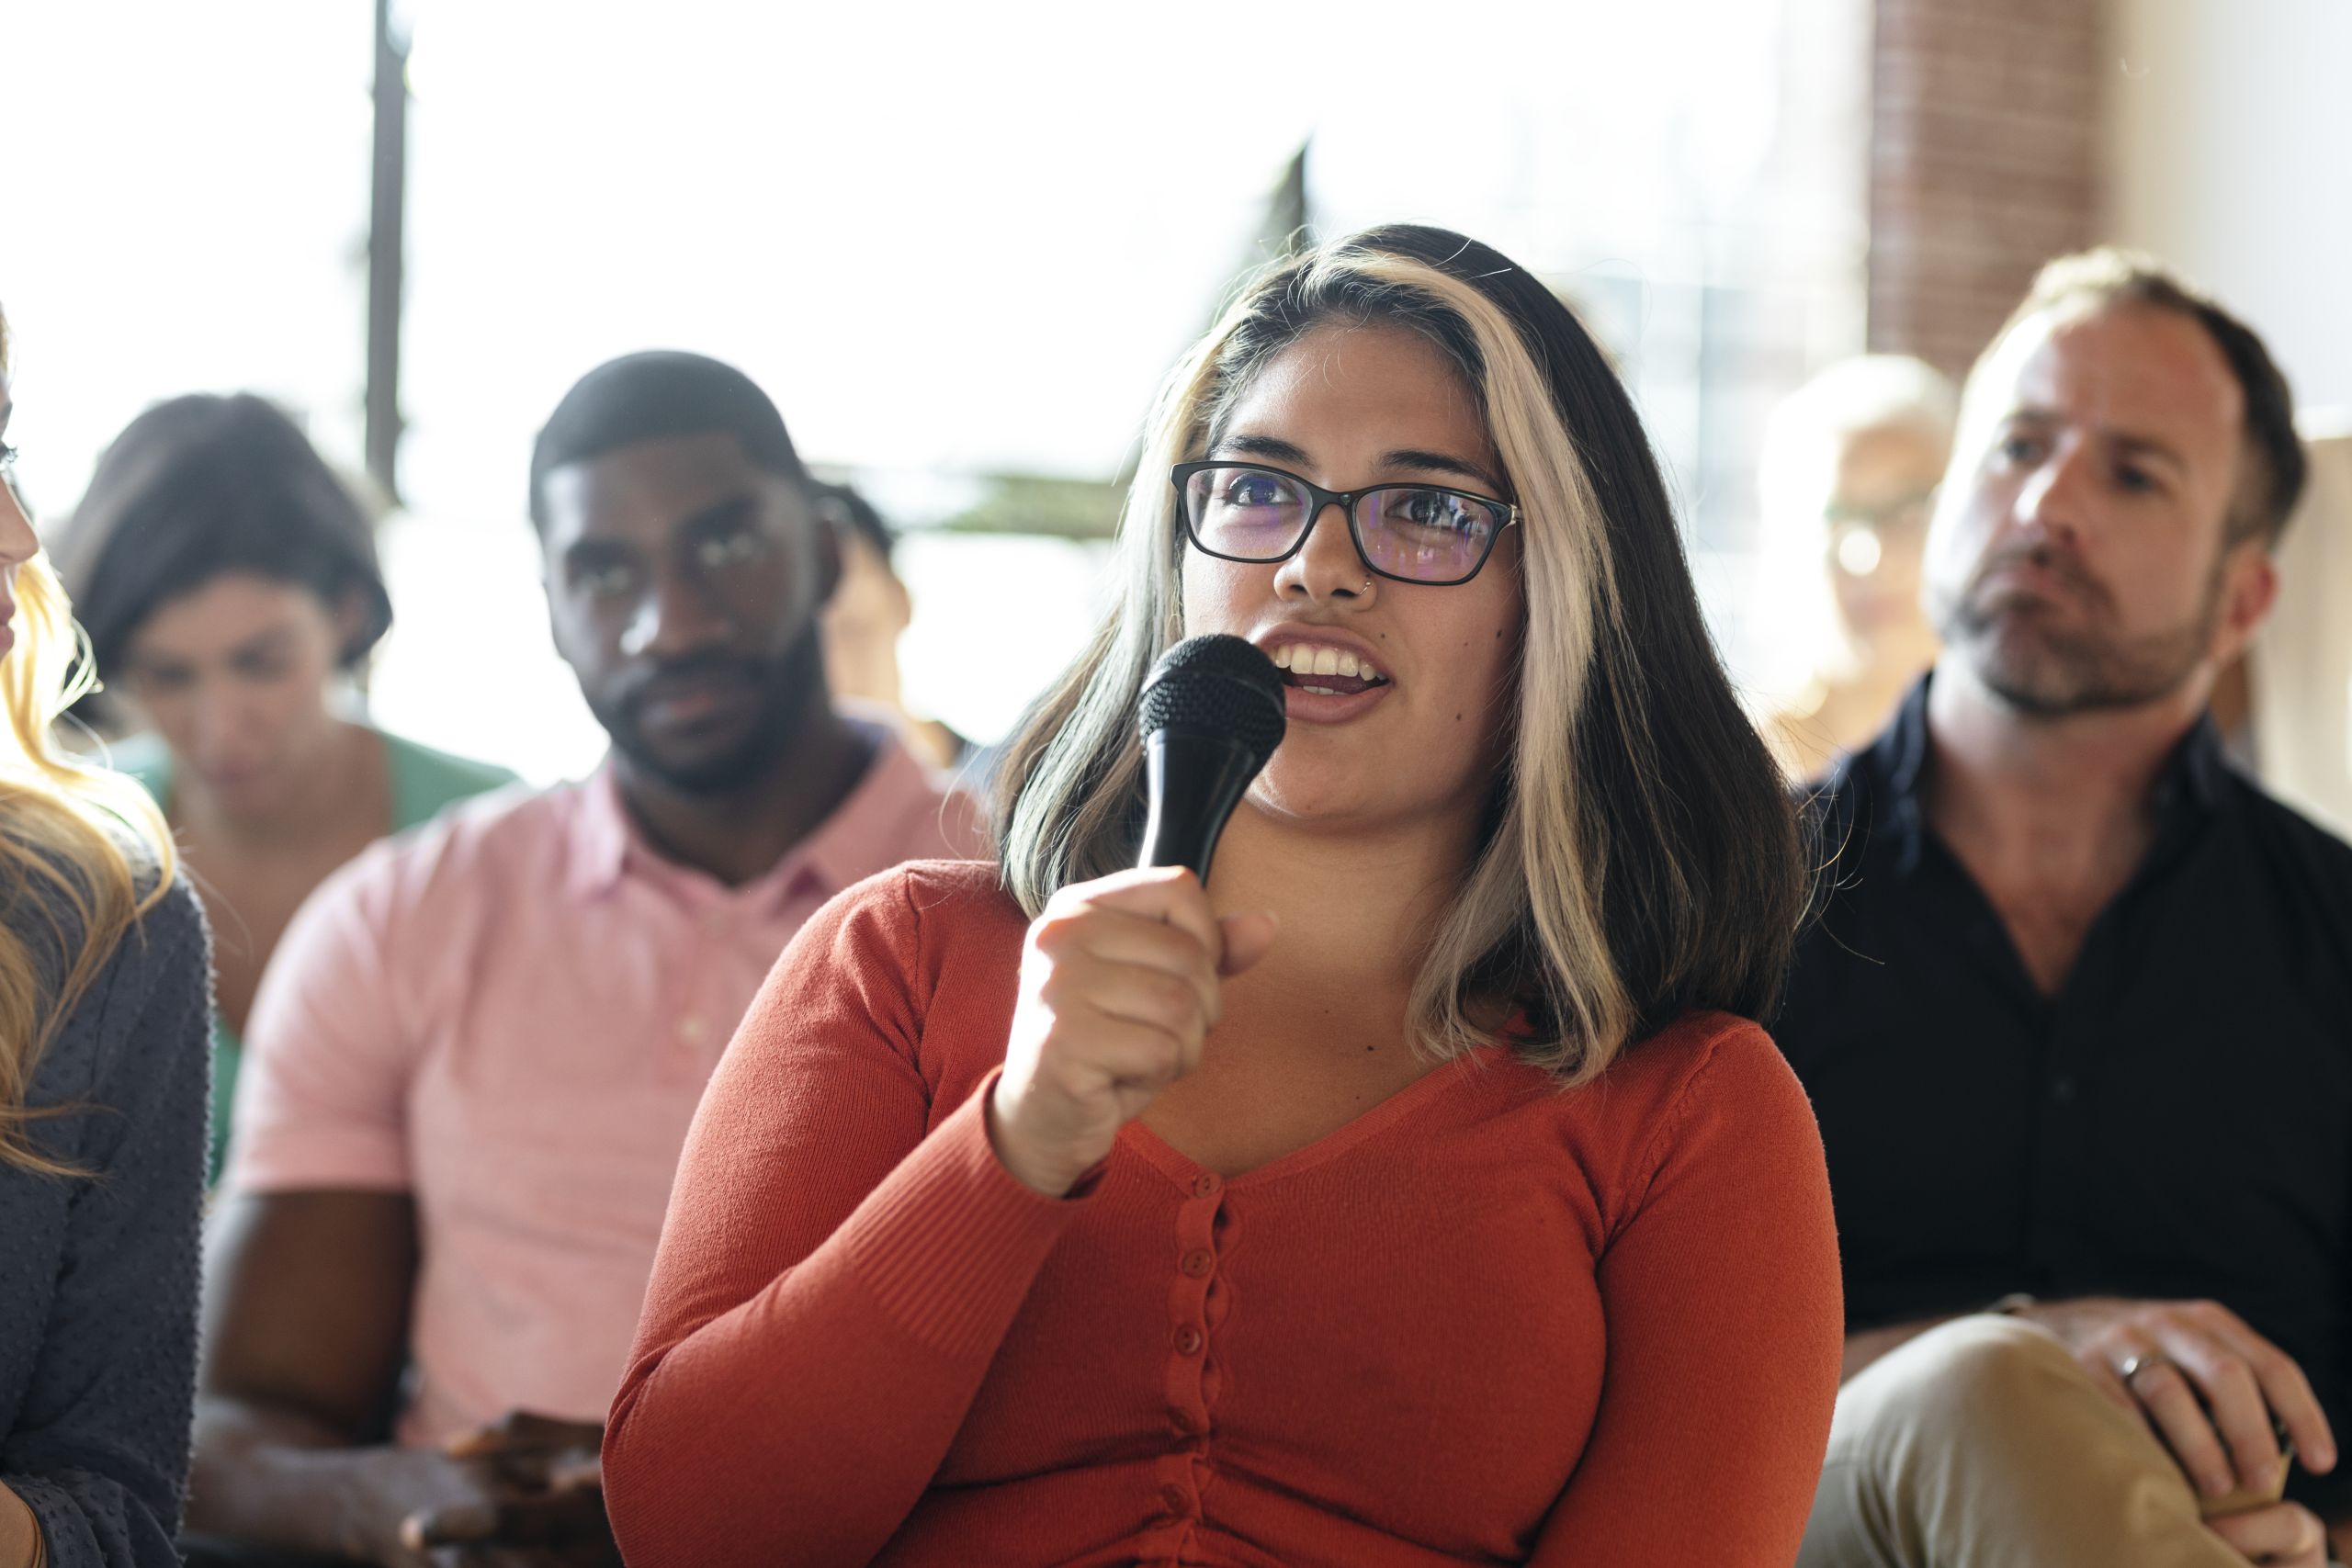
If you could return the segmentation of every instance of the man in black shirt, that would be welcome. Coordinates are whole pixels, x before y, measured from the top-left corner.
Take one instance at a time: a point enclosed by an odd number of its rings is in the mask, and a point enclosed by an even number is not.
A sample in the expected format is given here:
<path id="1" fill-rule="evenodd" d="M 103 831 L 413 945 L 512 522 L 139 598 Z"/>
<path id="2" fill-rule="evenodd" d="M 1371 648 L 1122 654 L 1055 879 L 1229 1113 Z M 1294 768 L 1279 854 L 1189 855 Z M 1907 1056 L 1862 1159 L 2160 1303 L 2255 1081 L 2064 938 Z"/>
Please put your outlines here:
<path id="1" fill-rule="evenodd" d="M 2322 1564 L 2321 1520 L 2300 1503 L 2256 1506 L 2200 1526 L 2199 1502 L 2277 1483 L 2282 1427 L 2301 1469 L 2290 1494 L 2335 1518 L 2352 1513 L 2325 1480 L 2352 1389 L 2352 852 L 2230 769 L 2204 709 L 2218 671 L 2245 648 L 2276 592 L 2270 552 L 2303 480 L 2286 386 L 2253 333 L 2143 260 L 2104 252 L 2053 262 L 1975 368 L 1927 550 L 1927 597 L 1946 649 L 1883 737 L 1832 773 L 1818 798 L 1830 866 L 1822 919 L 1805 936 L 1777 1034 L 1816 1105 L 1838 1209 L 1849 1317 L 1847 1380 L 1803 1566 Z"/>

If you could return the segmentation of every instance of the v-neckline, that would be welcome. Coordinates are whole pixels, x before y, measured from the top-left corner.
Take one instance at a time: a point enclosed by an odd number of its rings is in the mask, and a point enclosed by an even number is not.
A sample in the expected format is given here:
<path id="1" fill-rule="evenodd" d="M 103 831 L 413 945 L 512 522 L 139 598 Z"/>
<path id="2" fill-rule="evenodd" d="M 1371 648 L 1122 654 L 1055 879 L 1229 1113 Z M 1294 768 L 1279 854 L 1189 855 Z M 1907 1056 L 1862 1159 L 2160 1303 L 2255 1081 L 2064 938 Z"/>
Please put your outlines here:
<path id="1" fill-rule="evenodd" d="M 1172 1184 L 1191 1191 L 1201 1176 L 1212 1176 L 1227 1190 L 1251 1188 L 1289 1178 L 1343 1156 L 1394 1125 L 1446 1088 L 1474 1074 L 1496 1068 L 1496 1055 L 1510 1056 L 1509 1045 L 1491 1041 L 1438 1065 L 1331 1131 L 1290 1152 L 1229 1178 L 1186 1155 L 1137 1117 L 1124 1125 L 1118 1137 Z"/>

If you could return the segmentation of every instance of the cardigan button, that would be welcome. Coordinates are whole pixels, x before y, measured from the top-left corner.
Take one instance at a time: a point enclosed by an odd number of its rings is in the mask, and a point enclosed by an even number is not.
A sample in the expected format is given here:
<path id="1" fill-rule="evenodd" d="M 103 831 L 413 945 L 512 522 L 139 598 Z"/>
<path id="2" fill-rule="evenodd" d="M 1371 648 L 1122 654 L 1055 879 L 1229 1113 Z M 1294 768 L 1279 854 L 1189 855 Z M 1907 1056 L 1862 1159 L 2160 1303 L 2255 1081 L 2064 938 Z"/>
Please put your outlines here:
<path id="1" fill-rule="evenodd" d="M 1219 1179 L 1215 1174 L 1204 1172 L 1196 1177 L 1193 1184 L 1192 1190 L 1196 1197 L 1206 1198 L 1216 1195 L 1221 1184 Z"/>
<path id="2" fill-rule="evenodd" d="M 1187 1323 L 1177 1328 L 1172 1337 L 1175 1349 L 1182 1355 L 1188 1357 L 1199 1355 L 1204 1347 L 1204 1337 L 1199 1328 Z"/>
<path id="3" fill-rule="evenodd" d="M 1180 1269 L 1185 1276 L 1195 1279 L 1204 1278 L 1211 1272 L 1214 1266 L 1214 1255 L 1206 1248 L 1193 1248 L 1184 1253 L 1180 1260 Z"/>
<path id="4" fill-rule="evenodd" d="M 1182 1484 L 1170 1482 L 1161 1488 L 1160 1498 L 1166 1511 L 1171 1516 L 1183 1517 L 1191 1513 L 1193 1501 L 1190 1492 Z"/>
<path id="5" fill-rule="evenodd" d="M 1178 1436 L 1189 1438 L 1197 1434 L 1202 1427 L 1190 1410 L 1181 1406 L 1170 1406 L 1169 1413 L 1170 1428 Z"/>

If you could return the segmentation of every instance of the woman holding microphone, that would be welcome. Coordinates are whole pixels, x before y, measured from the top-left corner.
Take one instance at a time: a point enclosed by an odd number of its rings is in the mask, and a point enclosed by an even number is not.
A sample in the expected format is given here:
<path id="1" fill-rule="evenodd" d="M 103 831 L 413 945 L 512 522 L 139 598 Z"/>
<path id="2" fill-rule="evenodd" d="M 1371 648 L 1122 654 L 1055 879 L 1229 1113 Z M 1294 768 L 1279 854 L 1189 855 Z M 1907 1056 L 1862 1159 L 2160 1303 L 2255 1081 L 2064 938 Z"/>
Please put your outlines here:
<path id="1" fill-rule="evenodd" d="M 1803 1533 L 1836 1393 L 1842 1323 L 1827 1185 L 1808 1106 L 1763 1031 L 1804 895 L 1791 807 L 1712 654 L 1656 465 L 1623 390 L 1572 315 L 1532 276 L 1492 251 L 1443 231 L 1391 227 L 1324 245 L 1262 276 L 1171 376 L 1126 513 L 1124 603 L 1012 745 L 1002 771 L 1001 866 L 912 865 L 843 894 L 786 952 L 711 1085 L 681 1169 L 640 1333 L 607 1431 L 605 1481 L 616 1535 L 631 1562 L 1341 1564 L 1788 1562 Z M 1239 635 L 1283 670 L 1288 733 L 1227 828 L 1206 890 L 1183 870 L 1134 871 L 1144 798 L 1134 705 L 1152 662 L 1180 637 Z"/>

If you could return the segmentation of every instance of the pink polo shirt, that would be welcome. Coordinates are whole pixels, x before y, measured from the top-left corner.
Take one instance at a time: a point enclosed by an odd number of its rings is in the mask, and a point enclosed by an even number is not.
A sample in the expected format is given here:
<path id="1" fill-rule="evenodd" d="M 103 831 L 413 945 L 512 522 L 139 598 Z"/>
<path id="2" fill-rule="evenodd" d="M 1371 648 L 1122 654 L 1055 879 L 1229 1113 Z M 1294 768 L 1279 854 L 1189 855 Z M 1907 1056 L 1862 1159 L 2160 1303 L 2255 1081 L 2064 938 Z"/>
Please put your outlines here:
<path id="1" fill-rule="evenodd" d="M 519 1407 L 570 1419 L 603 1420 L 637 1325 L 678 1156 L 707 1079 L 776 958 L 799 926 L 835 893 L 905 860 L 987 853 L 970 798 L 944 793 L 896 741 L 884 738 L 866 776 L 820 828 L 759 880 L 736 889 L 655 855 L 632 826 L 607 771 L 583 784 L 484 796 L 358 857 L 314 892 L 286 933 L 270 964 L 249 1025 L 227 1185 L 242 1193 L 350 1189 L 413 1193 L 423 1247 L 410 1333 L 413 1380 L 397 1433 L 404 1444 L 433 1444 Z"/>

